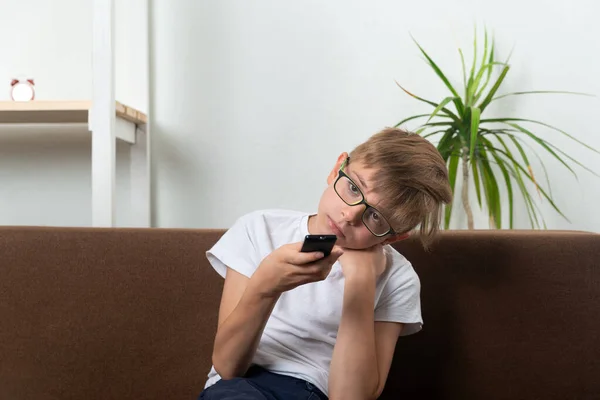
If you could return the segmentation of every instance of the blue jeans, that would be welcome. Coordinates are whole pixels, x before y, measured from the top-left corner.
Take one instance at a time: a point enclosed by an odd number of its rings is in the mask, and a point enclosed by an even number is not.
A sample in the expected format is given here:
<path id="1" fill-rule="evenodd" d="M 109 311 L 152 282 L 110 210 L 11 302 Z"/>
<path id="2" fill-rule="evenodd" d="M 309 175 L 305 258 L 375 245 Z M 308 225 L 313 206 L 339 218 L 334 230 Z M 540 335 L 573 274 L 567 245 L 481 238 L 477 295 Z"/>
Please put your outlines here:
<path id="1" fill-rule="evenodd" d="M 314 385 L 306 381 L 293 377 L 272 373 L 259 366 L 253 365 L 249 369 L 245 376 L 226 380 L 221 379 L 216 383 L 202 391 L 198 400 L 286 400 L 328 400 L 327 396 Z"/>

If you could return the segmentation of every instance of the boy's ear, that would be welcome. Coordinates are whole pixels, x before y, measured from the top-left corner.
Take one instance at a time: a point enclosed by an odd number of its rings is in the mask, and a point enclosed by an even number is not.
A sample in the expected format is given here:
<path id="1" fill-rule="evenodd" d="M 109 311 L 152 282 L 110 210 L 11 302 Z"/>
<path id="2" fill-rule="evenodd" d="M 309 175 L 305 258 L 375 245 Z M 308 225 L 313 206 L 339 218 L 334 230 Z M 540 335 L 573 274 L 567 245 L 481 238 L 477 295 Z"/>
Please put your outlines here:
<path id="1" fill-rule="evenodd" d="M 344 152 L 339 155 L 335 165 L 329 175 L 327 179 L 327 184 L 330 185 L 334 182 L 338 175 L 338 172 L 343 162 L 348 158 L 348 152 Z"/>
<path id="2" fill-rule="evenodd" d="M 409 233 L 406 233 L 402 234 L 398 234 L 390 237 L 384 240 L 384 242 L 382 242 L 382 245 L 390 244 L 396 242 L 407 239 L 410 235 Z"/>

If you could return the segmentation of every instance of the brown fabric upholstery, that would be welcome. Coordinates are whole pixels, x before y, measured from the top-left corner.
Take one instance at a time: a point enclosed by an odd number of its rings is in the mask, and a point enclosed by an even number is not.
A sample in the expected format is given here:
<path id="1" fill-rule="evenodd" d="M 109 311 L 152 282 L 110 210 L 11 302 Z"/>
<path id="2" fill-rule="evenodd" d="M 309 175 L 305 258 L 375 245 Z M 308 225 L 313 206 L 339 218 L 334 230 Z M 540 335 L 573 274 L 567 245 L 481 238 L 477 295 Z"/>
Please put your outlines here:
<path id="1" fill-rule="evenodd" d="M 426 254 L 413 243 L 402 243 L 396 247 L 413 262 L 422 282 L 422 306 L 425 323 L 422 333 L 403 339 L 397 347 L 387 393 L 393 393 L 400 398 L 458 399 L 557 399 L 600 399 L 600 250 L 600 235 L 574 232 L 551 232 L 497 231 L 446 233 L 431 254 Z"/>
<path id="2" fill-rule="evenodd" d="M 195 399 L 200 392 L 208 372 L 222 280 L 209 266 L 203 253 L 222 235 L 222 230 L 120 229 L 0 227 L 0 399 Z M 400 340 L 383 399 L 599 399 L 600 389 L 600 278 L 600 235 L 570 232 L 488 231 L 444 232 L 430 253 L 424 252 L 414 238 L 396 245 L 413 263 L 422 280 L 424 331 Z"/>

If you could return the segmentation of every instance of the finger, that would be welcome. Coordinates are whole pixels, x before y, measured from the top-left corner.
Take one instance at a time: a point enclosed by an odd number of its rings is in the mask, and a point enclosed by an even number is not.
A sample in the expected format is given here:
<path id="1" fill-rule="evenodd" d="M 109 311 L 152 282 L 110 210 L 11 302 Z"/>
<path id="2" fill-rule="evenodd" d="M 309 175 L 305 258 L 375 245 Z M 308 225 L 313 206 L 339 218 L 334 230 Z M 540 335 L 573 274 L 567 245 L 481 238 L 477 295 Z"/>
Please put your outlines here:
<path id="1" fill-rule="evenodd" d="M 285 262 L 296 265 L 302 265 L 314 262 L 323 258 L 324 254 L 321 252 L 301 252 L 294 250 L 296 249 L 292 249 L 284 255 L 284 260 Z"/>
<path id="2" fill-rule="evenodd" d="M 314 263 L 312 264 L 306 265 L 299 267 L 298 268 L 296 272 L 301 275 L 315 275 L 320 273 L 324 268 L 321 264 Z"/>
<path id="3" fill-rule="evenodd" d="M 287 246 L 286 252 L 284 257 L 284 261 L 288 263 L 298 265 L 302 265 L 316 261 L 325 258 L 323 252 L 301 252 L 302 242 L 298 242 L 296 243 L 292 243 Z M 343 247 L 335 245 L 330 253 L 327 258 L 327 262 L 334 263 L 343 253 Z"/>
<path id="4" fill-rule="evenodd" d="M 344 248 L 338 245 L 334 245 L 333 249 L 332 247 L 332 252 L 341 252 L 343 253 Z"/>
<path id="5" fill-rule="evenodd" d="M 317 258 L 316 260 L 311 263 L 314 265 L 322 267 L 320 268 L 325 268 L 329 267 L 330 268 L 339 258 L 343 253 L 343 250 L 339 249 L 335 249 L 326 257 Z M 304 267 L 308 266 L 306 264 L 302 266 Z"/>
<path id="6" fill-rule="evenodd" d="M 291 255 L 290 258 L 285 261 L 298 266 L 306 267 L 308 263 L 309 264 L 317 264 L 324 266 L 330 266 L 335 263 L 338 259 L 344 252 L 340 249 L 332 251 L 326 258 L 322 252 L 304 253 L 299 253 L 296 255 Z"/>
<path id="7" fill-rule="evenodd" d="M 302 267 L 299 272 L 299 274 L 305 276 L 310 277 L 311 281 L 315 281 L 324 280 L 329 274 L 331 272 L 332 266 L 331 264 L 325 265 L 319 263 L 308 266 Z"/>
<path id="8" fill-rule="evenodd" d="M 324 266 L 330 266 L 337 262 L 340 256 L 343 255 L 343 250 L 339 249 L 334 249 L 328 256 L 321 259 L 316 260 L 315 262 Z"/>
<path id="9" fill-rule="evenodd" d="M 303 245 L 303 242 L 295 242 L 293 243 L 289 243 L 287 246 L 291 249 L 295 250 L 299 252 L 301 249 Z"/>
<path id="10" fill-rule="evenodd" d="M 334 246 L 329 256 L 327 257 L 328 261 L 335 262 L 344 252 L 342 247 L 338 246 Z"/>

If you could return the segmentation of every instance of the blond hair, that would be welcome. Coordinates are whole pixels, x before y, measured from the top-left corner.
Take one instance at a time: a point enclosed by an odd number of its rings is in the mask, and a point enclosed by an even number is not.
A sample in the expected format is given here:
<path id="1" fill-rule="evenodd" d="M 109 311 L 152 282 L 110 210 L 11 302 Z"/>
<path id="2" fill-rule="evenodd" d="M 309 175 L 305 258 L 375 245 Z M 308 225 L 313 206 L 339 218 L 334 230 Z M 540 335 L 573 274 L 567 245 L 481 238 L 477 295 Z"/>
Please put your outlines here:
<path id="1" fill-rule="evenodd" d="M 350 163 L 359 162 L 366 168 L 372 168 L 376 170 L 373 178 L 377 193 L 382 197 L 381 210 L 389 220 L 396 233 L 405 234 L 420 226 L 420 239 L 425 247 L 429 245 L 437 232 L 441 223 L 443 205 L 452 202 L 452 190 L 449 183 L 448 172 L 444 159 L 434 145 L 417 134 L 396 128 L 387 128 L 372 136 L 365 142 L 356 147 L 350 154 Z"/>

